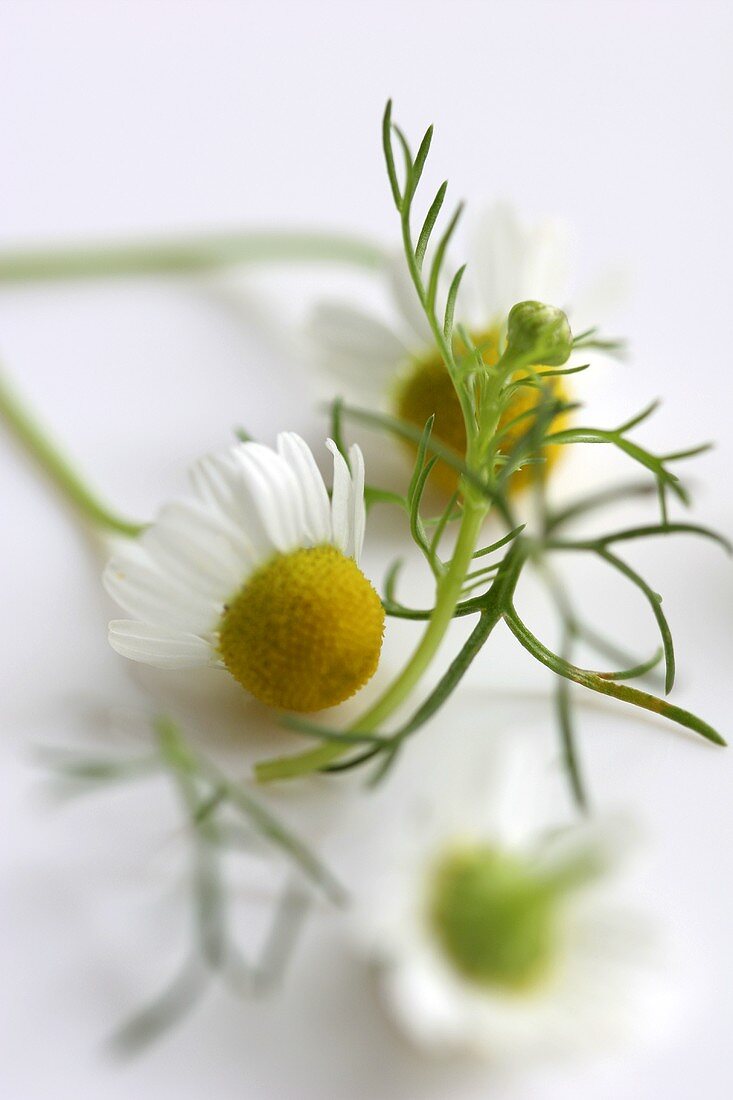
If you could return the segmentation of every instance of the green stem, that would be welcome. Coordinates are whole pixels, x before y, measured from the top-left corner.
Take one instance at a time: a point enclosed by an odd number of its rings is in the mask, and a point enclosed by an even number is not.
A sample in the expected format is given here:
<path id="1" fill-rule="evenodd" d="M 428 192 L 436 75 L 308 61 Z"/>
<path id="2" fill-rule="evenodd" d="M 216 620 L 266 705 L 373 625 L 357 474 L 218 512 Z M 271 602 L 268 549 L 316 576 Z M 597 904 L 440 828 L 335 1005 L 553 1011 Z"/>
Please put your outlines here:
<path id="1" fill-rule="evenodd" d="M 467 458 L 470 454 L 475 436 L 475 424 L 474 411 L 465 388 L 458 382 L 458 372 L 450 340 L 448 340 L 438 320 L 435 310 L 429 300 L 429 296 L 424 284 L 413 246 L 410 217 L 411 202 L 403 201 L 398 207 L 400 212 L 403 246 L 410 276 L 417 295 L 446 368 L 454 384 L 455 393 L 460 405 L 465 426 L 467 442 Z"/>
<path id="2" fill-rule="evenodd" d="M 94 527 L 135 538 L 143 530 L 143 526 L 126 520 L 116 515 L 100 502 L 52 442 L 44 430 L 35 421 L 16 396 L 0 372 L 0 419 L 4 419 L 11 431 L 29 454 L 34 458 L 56 487 L 82 514 Z"/>
<path id="3" fill-rule="evenodd" d="M 208 758 L 193 751 L 185 741 L 177 725 L 166 716 L 161 716 L 154 722 L 164 760 L 174 771 L 192 777 L 199 776 L 214 787 L 214 792 L 203 802 L 197 800 L 193 813 L 194 824 L 200 829 L 222 802 L 227 801 L 246 816 L 263 837 L 279 847 L 294 859 L 308 877 L 323 889 L 334 903 L 342 904 L 346 896 L 343 888 L 303 842 L 276 819 L 266 807 L 253 798 L 243 786 L 232 781 Z"/>
<path id="4" fill-rule="evenodd" d="M 460 599 L 465 576 L 470 567 L 479 532 L 488 510 L 487 501 L 474 499 L 465 485 L 466 501 L 454 552 L 448 568 L 438 585 L 435 607 L 420 642 L 402 671 L 377 701 L 350 728 L 350 732 L 371 733 L 406 700 L 422 678 L 439 649 L 452 620 L 455 609 Z M 330 741 L 316 749 L 301 754 L 265 761 L 255 766 L 255 777 L 261 782 L 300 776 L 323 768 L 348 751 L 353 746 L 337 741 Z"/>
<path id="5" fill-rule="evenodd" d="M 555 698 L 563 761 L 575 805 L 581 814 L 588 814 L 589 804 L 580 763 L 573 720 L 569 680 L 559 675 L 556 679 L 556 694 Z M 566 631 L 564 639 L 563 658 L 567 659 L 570 654 L 570 640 L 569 631 Z"/>
<path id="6" fill-rule="evenodd" d="M 27 248 L 0 252 L 0 282 L 21 282 L 78 278 L 184 273 L 213 270 L 226 266 L 273 262 L 319 262 L 340 263 L 373 270 L 382 268 L 386 261 L 385 250 L 369 241 L 334 232 L 283 231 L 271 230 L 195 236 L 178 239 L 159 239 L 75 245 L 55 248 Z"/>

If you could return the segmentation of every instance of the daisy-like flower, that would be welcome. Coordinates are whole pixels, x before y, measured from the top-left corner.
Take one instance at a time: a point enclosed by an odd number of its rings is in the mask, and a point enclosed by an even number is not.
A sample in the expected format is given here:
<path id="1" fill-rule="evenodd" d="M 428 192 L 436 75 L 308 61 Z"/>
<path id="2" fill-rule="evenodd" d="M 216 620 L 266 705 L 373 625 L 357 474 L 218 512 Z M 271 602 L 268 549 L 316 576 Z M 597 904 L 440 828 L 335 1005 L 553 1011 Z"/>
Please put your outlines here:
<path id="1" fill-rule="evenodd" d="M 395 319 L 392 325 L 352 305 L 327 301 L 315 308 L 309 331 L 318 363 L 338 389 L 370 407 L 381 407 L 421 430 L 430 416 L 435 415 L 433 430 L 435 437 L 462 456 L 466 448 L 465 428 L 459 402 L 411 283 L 404 259 L 400 254 L 391 268 L 391 288 Z M 502 327 L 512 306 L 520 301 L 532 299 L 563 306 L 565 300 L 567 252 L 564 233 L 558 223 L 547 221 L 531 229 L 522 225 L 511 207 L 499 203 L 487 211 L 469 242 L 470 261 L 461 288 L 461 318 L 488 366 L 497 363 L 503 340 Z M 505 414 L 504 424 L 533 407 L 541 397 L 536 391 L 521 389 Z M 446 463 L 438 463 L 432 476 L 447 492 L 455 489 L 456 475 Z M 527 484 L 537 466 L 524 466 L 511 479 L 515 490 Z M 502 450 L 510 450 L 527 427 L 526 420 L 507 433 Z M 561 447 L 548 447 L 543 453 L 545 472 L 554 464 Z M 559 398 L 566 396 L 562 385 L 555 379 L 552 393 Z M 562 427 L 559 416 L 554 427 Z"/>
<path id="2" fill-rule="evenodd" d="M 609 871 L 628 830 L 616 825 L 571 827 L 549 832 L 537 822 L 538 786 L 527 780 L 537 769 L 528 754 L 510 756 L 488 786 L 479 760 L 471 758 L 472 775 L 458 787 L 451 782 L 450 769 L 440 768 L 444 791 L 431 804 L 419 799 L 414 816 L 392 834 L 391 858 L 360 913 L 360 941 L 377 966 L 382 993 L 391 1016 L 414 1043 L 439 1053 L 473 1053 L 503 1062 L 637 1037 L 650 1022 L 658 1025 L 664 1014 L 663 988 L 651 964 L 649 931 L 638 916 L 609 902 Z"/>
<path id="3" fill-rule="evenodd" d="M 308 445 L 293 432 L 278 436 L 276 450 L 254 442 L 242 443 L 221 454 L 202 459 L 192 470 L 193 496 L 188 500 L 167 504 L 138 540 L 121 546 L 107 566 L 103 580 L 110 595 L 132 618 L 112 621 L 108 632 L 113 649 L 127 658 L 169 670 L 208 666 L 225 669 L 249 692 L 266 705 L 296 711 L 315 711 L 341 703 L 364 685 L 377 669 L 384 626 L 384 612 L 378 595 L 359 567 L 365 524 L 363 456 L 357 446 L 350 448 L 348 465 L 332 440 L 327 442 L 335 467 L 331 499 Z"/>

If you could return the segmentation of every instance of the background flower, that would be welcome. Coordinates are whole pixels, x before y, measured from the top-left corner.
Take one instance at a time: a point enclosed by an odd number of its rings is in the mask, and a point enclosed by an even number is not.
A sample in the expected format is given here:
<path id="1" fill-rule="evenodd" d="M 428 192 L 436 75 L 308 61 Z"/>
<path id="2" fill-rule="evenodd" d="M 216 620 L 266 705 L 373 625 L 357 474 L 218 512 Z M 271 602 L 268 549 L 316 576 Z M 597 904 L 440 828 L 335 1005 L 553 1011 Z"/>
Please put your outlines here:
<path id="1" fill-rule="evenodd" d="M 630 406 L 667 393 L 668 435 L 722 440 L 699 470 L 709 520 L 731 529 L 729 407 L 721 399 L 729 372 L 717 325 L 695 325 L 695 360 L 707 368 L 707 385 L 691 386 L 690 357 L 679 353 L 680 336 L 694 318 L 727 315 L 731 147 L 719 137 L 731 96 L 729 3 L 656 0 L 598 3 L 457 0 L 449 15 L 465 28 L 459 40 L 446 33 L 446 5 L 376 0 L 355 19 L 353 7 L 324 0 L 259 8 L 200 0 L 97 4 L 75 0 L 3 3 L 6 171 L 2 214 L 5 247 L 27 242 L 286 223 L 365 229 L 393 241 L 394 223 L 375 133 L 385 96 L 392 91 L 411 125 L 436 118 L 455 182 L 470 201 L 485 181 L 536 210 L 563 208 L 582 231 L 589 271 L 616 257 L 632 257 L 639 294 L 626 333 L 634 338 L 635 367 L 600 376 L 596 410 L 619 423 Z M 37 769 L 27 767 L 28 742 L 74 735 L 76 719 L 66 708 L 94 685 L 98 699 L 140 706 L 129 671 L 103 641 L 102 601 L 78 536 L 4 436 L 0 496 L 12 521 L 3 525 L 4 607 L 13 632 L 4 663 L 2 801 L 7 820 L 3 850 L 6 1013 L 2 1087 L 12 1097 L 196 1100 L 214 1087 L 223 1100 L 279 1093 L 297 1100 L 321 1100 L 340 1081 L 352 1100 L 492 1100 L 645 1097 L 689 1100 L 690 1082 L 711 1097 L 731 1095 L 733 1080 L 728 1051 L 732 902 L 722 838 L 731 827 L 731 754 L 689 753 L 658 730 L 590 708 L 583 723 L 582 750 L 599 794 L 643 805 L 660 840 L 645 883 L 647 895 L 679 928 L 691 984 L 701 985 L 701 1012 L 689 1014 L 684 1039 L 657 1054 L 514 1079 L 410 1056 L 374 1009 L 356 970 L 337 965 L 332 934 L 309 927 L 286 994 L 264 1008 L 212 997 L 201 1012 L 151 1055 L 113 1074 L 95 1049 L 111 1018 L 158 985 L 161 950 L 175 948 L 143 882 L 135 902 L 109 857 L 111 843 L 126 858 L 126 831 L 135 823 L 154 829 L 162 811 L 142 789 L 134 821 L 125 806 L 100 838 L 101 809 L 94 799 L 53 820 L 37 812 Z M 268 437 L 286 422 L 316 441 L 324 423 L 313 410 L 311 379 L 279 353 L 263 355 L 262 340 L 199 279 L 3 289 L 3 358 L 109 497 L 142 517 L 181 491 L 181 472 L 190 455 L 214 448 L 231 421 Z M 731 582 L 729 564 L 688 543 L 658 578 L 678 627 L 679 651 L 709 655 L 682 693 L 704 692 L 721 720 L 729 708 Z M 480 672 L 481 696 L 471 719 L 489 735 L 496 724 L 497 694 L 526 670 L 496 647 Z M 612 627 L 646 628 L 613 586 L 593 590 Z M 324 274 L 306 269 L 284 279 L 287 298 L 311 298 Z M 452 733 L 466 725 L 466 694 L 449 716 Z M 257 706 L 230 680 L 228 693 L 256 717 Z M 589 447 L 590 482 L 603 477 L 603 458 Z M 186 688 L 192 677 L 160 675 L 155 683 Z M 370 565 L 388 566 L 370 537 Z M 137 848 L 127 860 L 131 883 L 140 865 Z M 228 677 L 202 669 L 212 689 Z M 372 829 L 392 835 L 390 814 Z"/>
<path id="2" fill-rule="evenodd" d="M 380 989 L 388 1012 L 411 1041 L 436 1053 L 472 1052 L 499 1062 L 520 1062 L 530 1056 L 551 1056 L 642 1037 L 663 1030 L 669 1016 L 669 991 L 658 967 L 658 949 L 648 921 L 626 905 L 611 875 L 631 836 L 628 821 L 610 819 L 597 825 L 577 825 L 558 815 L 557 769 L 523 738 L 513 745 L 508 736 L 492 741 L 460 732 L 437 755 L 432 773 L 424 766 L 418 772 L 423 781 L 390 829 L 390 844 L 382 849 L 383 869 L 360 899 L 357 940 L 363 953 L 378 966 Z M 546 883 L 557 883 L 547 905 Z"/>
<path id="3" fill-rule="evenodd" d="M 411 282 L 403 254 L 393 259 L 388 278 L 393 318 L 388 323 L 356 306 L 337 302 L 323 302 L 314 309 L 309 328 L 315 363 L 330 390 L 373 408 L 380 407 L 421 430 L 430 416 L 434 416 L 433 434 L 462 457 L 466 443 L 465 426 L 459 402 Z M 467 240 L 469 262 L 458 299 L 457 314 L 488 366 L 495 365 L 504 346 L 506 317 L 514 303 L 529 299 L 565 306 L 567 294 L 567 233 L 558 222 L 547 220 L 534 227 L 524 225 L 511 205 L 499 202 L 485 211 Z M 537 469 L 548 470 L 562 451 L 556 446 L 543 449 L 544 466 L 530 465 L 514 473 L 512 489 L 526 488 Z M 499 423 L 501 427 L 542 400 L 541 392 L 528 389 L 519 392 Z M 456 473 L 446 463 L 438 463 L 431 477 L 448 494 L 456 488 Z M 507 435 L 502 448 L 508 451 L 528 428 L 526 419 Z M 552 384 L 554 395 L 561 399 L 566 392 L 557 379 Z M 558 416 L 553 424 L 559 430 L 566 418 Z"/>
<path id="4" fill-rule="evenodd" d="M 328 374 L 330 387 L 334 392 L 352 394 L 372 406 L 389 405 L 399 376 L 409 364 L 435 355 L 434 342 L 400 250 L 394 257 L 388 277 L 392 316 L 386 321 L 354 304 L 333 300 L 325 300 L 314 308 L 308 328 L 316 366 Z M 533 227 L 523 224 L 514 208 L 509 203 L 498 203 L 486 209 L 467 238 L 468 266 L 459 297 L 458 316 L 475 337 L 499 330 L 513 304 L 521 300 L 534 299 L 565 307 L 567 294 L 568 245 L 566 229 L 557 221 L 546 220 Z"/>

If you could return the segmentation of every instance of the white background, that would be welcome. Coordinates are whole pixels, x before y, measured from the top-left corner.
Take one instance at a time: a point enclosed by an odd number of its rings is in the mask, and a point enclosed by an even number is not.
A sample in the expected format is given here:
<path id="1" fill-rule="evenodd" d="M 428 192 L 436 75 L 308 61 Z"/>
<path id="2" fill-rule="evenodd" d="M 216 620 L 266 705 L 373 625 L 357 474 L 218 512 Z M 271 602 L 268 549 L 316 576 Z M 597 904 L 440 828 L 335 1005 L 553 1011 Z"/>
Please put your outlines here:
<path id="1" fill-rule="evenodd" d="M 577 231 L 577 286 L 614 264 L 629 268 L 634 288 L 622 318 L 633 356 L 582 384 L 594 418 L 610 425 L 661 393 L 667 402 L 643 439 L 666 449 L 713 437 L 720 448 L 697 462 L 698 518 L 732 531 L 730 413 L 731 99 L 733 10 L 728 3 L 627 2 L 279 3 L 167 0 L 0 2 L 0 244 L 231 226 L 322 225 L 393 239 L 395 227 L 379 151 L 379 119 L 388 94 L 409 134 L 436 123 L 432 171 L 475 205 L 503 194 L 532 215 L 562 214 Z M 0 1090 L 7 1100 L 233 1097 L 480 1097 L 725 1098 L 733 1088 L 730 1064 L 732 756 L 619 710 L 585 711 L 583 751 L 599 804 L 632 806 L 645 821 L 651 845 L 636 887 L 677 944 L 676 979 L 687 1005 L 681 1028 L 667 1045 L 618 1058 L 500 1078 L 478 1069 L 420 1061 L 392 1032 L 363 973 L 348 956 L 339 929 L 312 921 L 283 992 L 271 1003 L 241 1004 L 216 989 L 182 1027 L 136 1063 L 113 1065 L 98 1053 L 107 1032 L 173 971 L 180 920 L 149 853 L 167 827 L 168 797 L 145 791 L 48 812 L 40 800 L 31 744 L 69 742 L 105 707 L 151 709 L 141 685 L 107 648 L 98 559 L 16 449 L 0 437 L 3 607 L 1 789 L 3 1045 Z M 0 353 L 24 391 L 110 499 L 141 518 L 184 482 L 185 465 L 200 452 L 227 443 L 234 422 L 269 441 L 279 427 L 296 427 L 314 441 L 323 433 L 304 368 L 248 324 L 250 294 L 266 285 L 250 273 L 246 292 L 234 279 L 155 281 L 0 290 Z M 732 583 L 729 563 L 715 549 L 688 541 L 658 544 L 633 558 L 651 571 L 677 635 L 681 672 L 676 697 L 725 730 L 730 707 Z M 551 736 L 547 686 L 502 634 L 443 719 L 446 732 L 470 725 L 533 727 L 539 740 Z M 591 582 L 588 599 L 645 649 L 653 637 L 644 611 Z M 315 297 L 327 279 L 305 269 L 282 280 L 267 274 L 287 305 Z M 394 549 L 376 535 L 366 559 L 378 571 Z M 528 679 L 535 703 L 523 707 L 505 695 Z M 386 664 L 398 660 L 396 634 L 386 649 Z M 240 714 L 241 753 L 252 751 Z M 582 461 L 575 468 L 578 481 L 592 477 Z"/>

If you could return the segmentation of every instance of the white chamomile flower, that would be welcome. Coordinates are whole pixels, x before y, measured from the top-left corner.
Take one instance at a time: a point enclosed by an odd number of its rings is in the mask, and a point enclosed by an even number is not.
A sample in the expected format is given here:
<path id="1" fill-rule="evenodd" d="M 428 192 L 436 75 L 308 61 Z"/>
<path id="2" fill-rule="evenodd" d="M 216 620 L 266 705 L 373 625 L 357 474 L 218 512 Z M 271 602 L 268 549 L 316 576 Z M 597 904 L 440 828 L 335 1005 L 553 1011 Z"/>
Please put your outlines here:
<path id="1" fill-rule="evenodd" d="M 371 407 L 380 407 L 421 429 L 434 413 L 433 435 L 462 455 L 465 450 L 465 429 L 459 403 L 411 284 L 404 257 L 400 255 L 392 266 L 391 283 L 395 322 L 389 324 L 357 307 L 335 302 L 324 302 L 314 310 L 309 331 L 318 365 L 341 392 Z M 524 227 L 509 204 L 497 204 L 487 210 L 469 241 L 469 262 L 462 285 L 459 306 L 462 320 L 487 364 L 496 363 L 503 338 L 502 327 L 513 304 L 530 299 L 562 306 L 566 300 L 567 238 L 559 222 L 546 221 L 533 228 Z M 504 418 L 507 423 L 539 400 L 535 391 L 521 390 Z M 455 473 L 445 464 L 437 464 L 433 477 L 448 490 L 455 489 Z M 530 466 L 516 472 L 511 485 L 520 489 L 532 475 Z M 525 425 L 507 434 L 503 449 L 509 449 L 524 429 Z M 545 452 L 546 467 L 552 464 L 560 449 L 556 447 Z M 558 398 L 564 394 L 558 381 L 553 384 Z"/>
<path id="2" fill-rule="evenodd" d="M 527 754 L 510 756 L 511 769 L 493 770 L 488 785 L 480 761 L 472 758 L 472 775 L 458 789 L 443 768 L 444 789 L 454 797 L 419 806 L 421 811 L 393 832 L 392 859 L 359 916 L 361 942 L 377 965 L 381 990 L 391 1017 L 414 1043 L 437 1053 L 473 1053 L 500 1062 L 557 1054 L 634 1037 L 666 1015 L 663 989 L 651 960 L 652 939 L 645 922 L 609 900 L 609 870 L 626 830 L 617 825 L 575 826 L 550 831 L 539 824 L 542 793 L 528 778 L 538 769 Z"/>
<path id="3" fill-rule="evenodd" d="M 253 442 L 239 444 L 223 453 L 202 459 L 192 470 L 193 494 L 190 499 L 166 505 L 137 541 L 124 544 L 109 562 L 103 577 L 108 593 L 133 618 L 112 621 L 109 632 L 112 648 L 127 658 L 165 669 L 183 669 L 209 665 L 227 670 L 244 688 L 266 705 L 296 711 L 315 711 L 338 704 L 359 690 L 377 670 L 385 618 L 379 597 L 359 567 L 365 524 L 363 457 L 356 445 L 349 450 L 349 466 L 332 441 L 327 444 L 333 455 L 334 479 L 331 500 L 309 447 L 295 433 L 281 433 L 275 449 Z"/>

